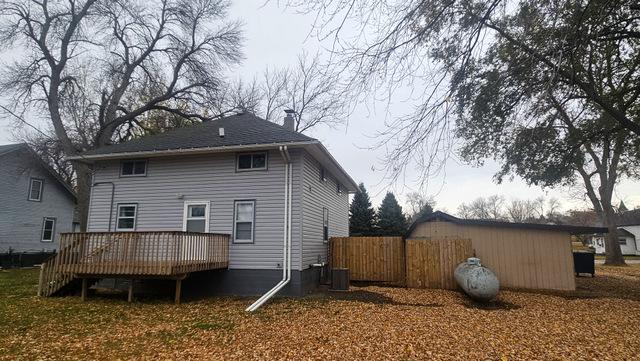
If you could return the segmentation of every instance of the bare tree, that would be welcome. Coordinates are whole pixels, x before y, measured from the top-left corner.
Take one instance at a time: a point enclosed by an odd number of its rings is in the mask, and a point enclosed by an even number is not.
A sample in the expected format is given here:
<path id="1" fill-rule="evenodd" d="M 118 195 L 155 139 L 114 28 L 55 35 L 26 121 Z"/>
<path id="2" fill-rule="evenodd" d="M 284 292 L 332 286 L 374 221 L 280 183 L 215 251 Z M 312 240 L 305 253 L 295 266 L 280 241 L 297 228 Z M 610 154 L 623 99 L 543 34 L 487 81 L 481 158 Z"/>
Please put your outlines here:
<path id="1" fill-rule="evenodd" d="M 433 208 L 435 207 L 435 201 L 433 197 L 430 197 L 418 192 L 409 192 L 406 196 L 408 206 L 408 218 L 411 222 L 419 216 L 425 213 L 433 212 Z"/>
<path id="2" fill-rule="evenodd" d="M 166 0 L 152 4 L 134 1 L 71 0 L 64 2 L 12 0 L 0 2 L 0 44 L 6 47 L 17 46 L 23 49 L 25 55 L 4 70 L 0 90 L 11 97 L 11 113 L 19 115 L 32 108 L 46 111 L 60 145 L 66 155 L 77 155 L 85 150 L 105 145 L 117 140 L 124 128 L 139 124 L 141 118 L 153 111 L 176 115 L 184 118 L 204 120 L 209 118 L 203 111 L 219 90 L 222 69 L 240 60 L 240 24 L 226 20 L 228 4 L 225 0 Z M 73 166 L 81 216 L 81 226 L 85 229 L 90 183 L 90 168 L 82 162 L 75 162 Z"/>
<path id="3" fill-rule="evenodd" d="M 510 221 L 515 222 L 532 222 L 538 217 L 537 206 L 536 201 L 529 200 L 525 200 L 514 198 L 506 205 L 506 213 Z"/>
<path id="4" fill-rule="evenodd" d="M 502 220 L 506 218 L 503 210 L 504 202 L 504 197 L 497 195 L 493 195 L 488 197 L 479 197 L 467 204 L 465 203 L 461 204 L 458 209 L 458 215 L 464 218 L 475 219 L 481 219 Z"/>

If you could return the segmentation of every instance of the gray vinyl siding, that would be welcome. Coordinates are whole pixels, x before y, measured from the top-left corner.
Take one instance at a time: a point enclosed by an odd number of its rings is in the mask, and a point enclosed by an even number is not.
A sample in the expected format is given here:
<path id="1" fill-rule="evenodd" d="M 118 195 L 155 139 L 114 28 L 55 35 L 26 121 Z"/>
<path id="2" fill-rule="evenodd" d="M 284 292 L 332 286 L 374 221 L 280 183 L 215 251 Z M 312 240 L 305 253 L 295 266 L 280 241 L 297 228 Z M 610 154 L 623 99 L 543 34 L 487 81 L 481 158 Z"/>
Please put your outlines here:
<path id="1" fill-rule="evenodd" d="M 42 167 L 39 160 L 33 158 L 32 154 L 25 150 L 19 150 L 0 156 L 0 198 L 3 202 L 0 206 L 0 253 L 11 251 L 18 252 L 29 252 L 50 251 L 58 248 L 59 233 L 72 231 L 74 203 L 73 197 L 58 182 L 47 170 Z M 44 217 L 51 217 L 56 218 L 55 231 L 53 242 L 41 242 L 41 237 Z M 28 201 L 28 194 L 31 177 L 44 180 L 41 201 Z"/>
<path id="2" fill-rule="evenodd" d="M 336 180 L 331 173 L 326 173 L 326 181 L 320 181 L 320 165 L 309 153 L 303 152 L 303 169 L 302 180 L 303 186 L 302 209 L 302 237 L 303 241 L 301 269 L 305 269 L 315 262 L 327 260 L 327 245 L 323 240 L 323 208 L 327 208 L 329 212 L 329 237 L 348 236 L 349 228 L 349 201 L 348 192 L 343 188 L 342 194 L 338 194 Z"/>
<path id="3" fill-rule="evenodd" d="M 282 264 L 284 208 L 284 162 L 278 150 L 270 150 L 268 156 L 268 170 L 236 172 L 236 153 L 157 158 L 148 159 L 146 177 L 119 177 L 120 161 L 99 162 L 95 166 L 94 183 L 113 182 L 115 189 L 110 231 L 115 231 L 117 203 L 137 203 L 138 209 L 136 224 L 136 231 L 161 231 L 182 230 L 184 201 L 210 201 L 210 232 L 233 234 L 234 200 L 255 200 L 255 230 L 254 243 L 246 244 L 230 243 L 230 269 L 278 269 Z M 294 149 L 290 151 L 293 165 L 292 234 L 292 265 L 300 265 L 301 214 L 299 205 L 301 201 L 301 178 L 294 175 L 301 173 L 302 152 Z M 92 187 L 89 217 L 89 231 L 107 231 L 109 227 L 109 212 L 111 201 L 111 184 L 99 184 Z"/>

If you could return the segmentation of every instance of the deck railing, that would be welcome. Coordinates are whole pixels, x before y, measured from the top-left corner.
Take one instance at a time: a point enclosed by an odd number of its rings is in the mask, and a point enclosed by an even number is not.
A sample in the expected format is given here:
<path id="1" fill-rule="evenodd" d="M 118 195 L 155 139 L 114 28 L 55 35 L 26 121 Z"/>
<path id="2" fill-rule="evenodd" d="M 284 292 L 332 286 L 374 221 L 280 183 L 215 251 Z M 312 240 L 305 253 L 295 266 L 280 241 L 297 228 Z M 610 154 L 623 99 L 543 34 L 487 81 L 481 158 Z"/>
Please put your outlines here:
<path id="1" fill-rule="evenodd" d="M 40 295 L 49 295 L 55 292 L 77 276 L 173 276 L 212 269 L 224 268 L 228 267 L 229 235 L 225 234 L 184 232 L 171 231 L 169 232 L 109 232 L 67 233 L 61 234 L 59 252 L 51 259 L 43 264 L 40 279 Z"/>

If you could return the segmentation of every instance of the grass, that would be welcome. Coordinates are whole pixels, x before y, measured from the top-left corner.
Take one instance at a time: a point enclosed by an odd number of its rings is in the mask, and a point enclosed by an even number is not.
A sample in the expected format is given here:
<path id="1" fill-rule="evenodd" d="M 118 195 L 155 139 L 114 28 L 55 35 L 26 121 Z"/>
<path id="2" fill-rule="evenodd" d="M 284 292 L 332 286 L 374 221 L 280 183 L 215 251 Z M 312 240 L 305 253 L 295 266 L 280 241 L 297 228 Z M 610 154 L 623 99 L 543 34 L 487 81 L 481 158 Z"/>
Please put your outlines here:
<path id="1" fill-rule="evenodd" d="M 36 298 L 37 270 L 0 270 L 0 351 L 0 359 L 13 360 L 56 359 L 387 359 L 634 359 L 640 351 L 640 340 L 637 336 L 637 325 L 640 318 L 640 265 L 623 267 L 597 267 L 596 278 L 582 277 L 577 279 L 578 289 L 574 292 L 538 292 L 502 291 L 498 300 L 488 305 L 477 304 L 455 291 L 409 289 L 372 286 L 354 287 L 347 293 L 321 294 L 301 299 L 276 299 L 252 315 L 243 311 L 253 299 L 213 297 L 175 305 L 168 299 L 148 299 L 128 304 L 125 295 L 95 295 L 83 303 L 75 297 Z"/>

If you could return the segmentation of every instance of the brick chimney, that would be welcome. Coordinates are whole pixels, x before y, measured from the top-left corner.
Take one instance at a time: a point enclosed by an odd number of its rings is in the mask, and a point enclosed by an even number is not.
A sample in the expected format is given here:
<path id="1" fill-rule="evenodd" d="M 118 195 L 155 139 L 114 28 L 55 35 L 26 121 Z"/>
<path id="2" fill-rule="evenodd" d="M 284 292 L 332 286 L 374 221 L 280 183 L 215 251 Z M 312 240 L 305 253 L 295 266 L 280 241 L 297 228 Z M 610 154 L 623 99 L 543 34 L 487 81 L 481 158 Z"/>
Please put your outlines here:
<path id="1" fill-rule="evenodd" d="M 290 131 L 295 131 L 295 121 L 294 116 L 295 112 L 293 110 L 289 109 L 285 109 L 286 114 L 284 118 L 283 127 L 286 129 Z"/>

